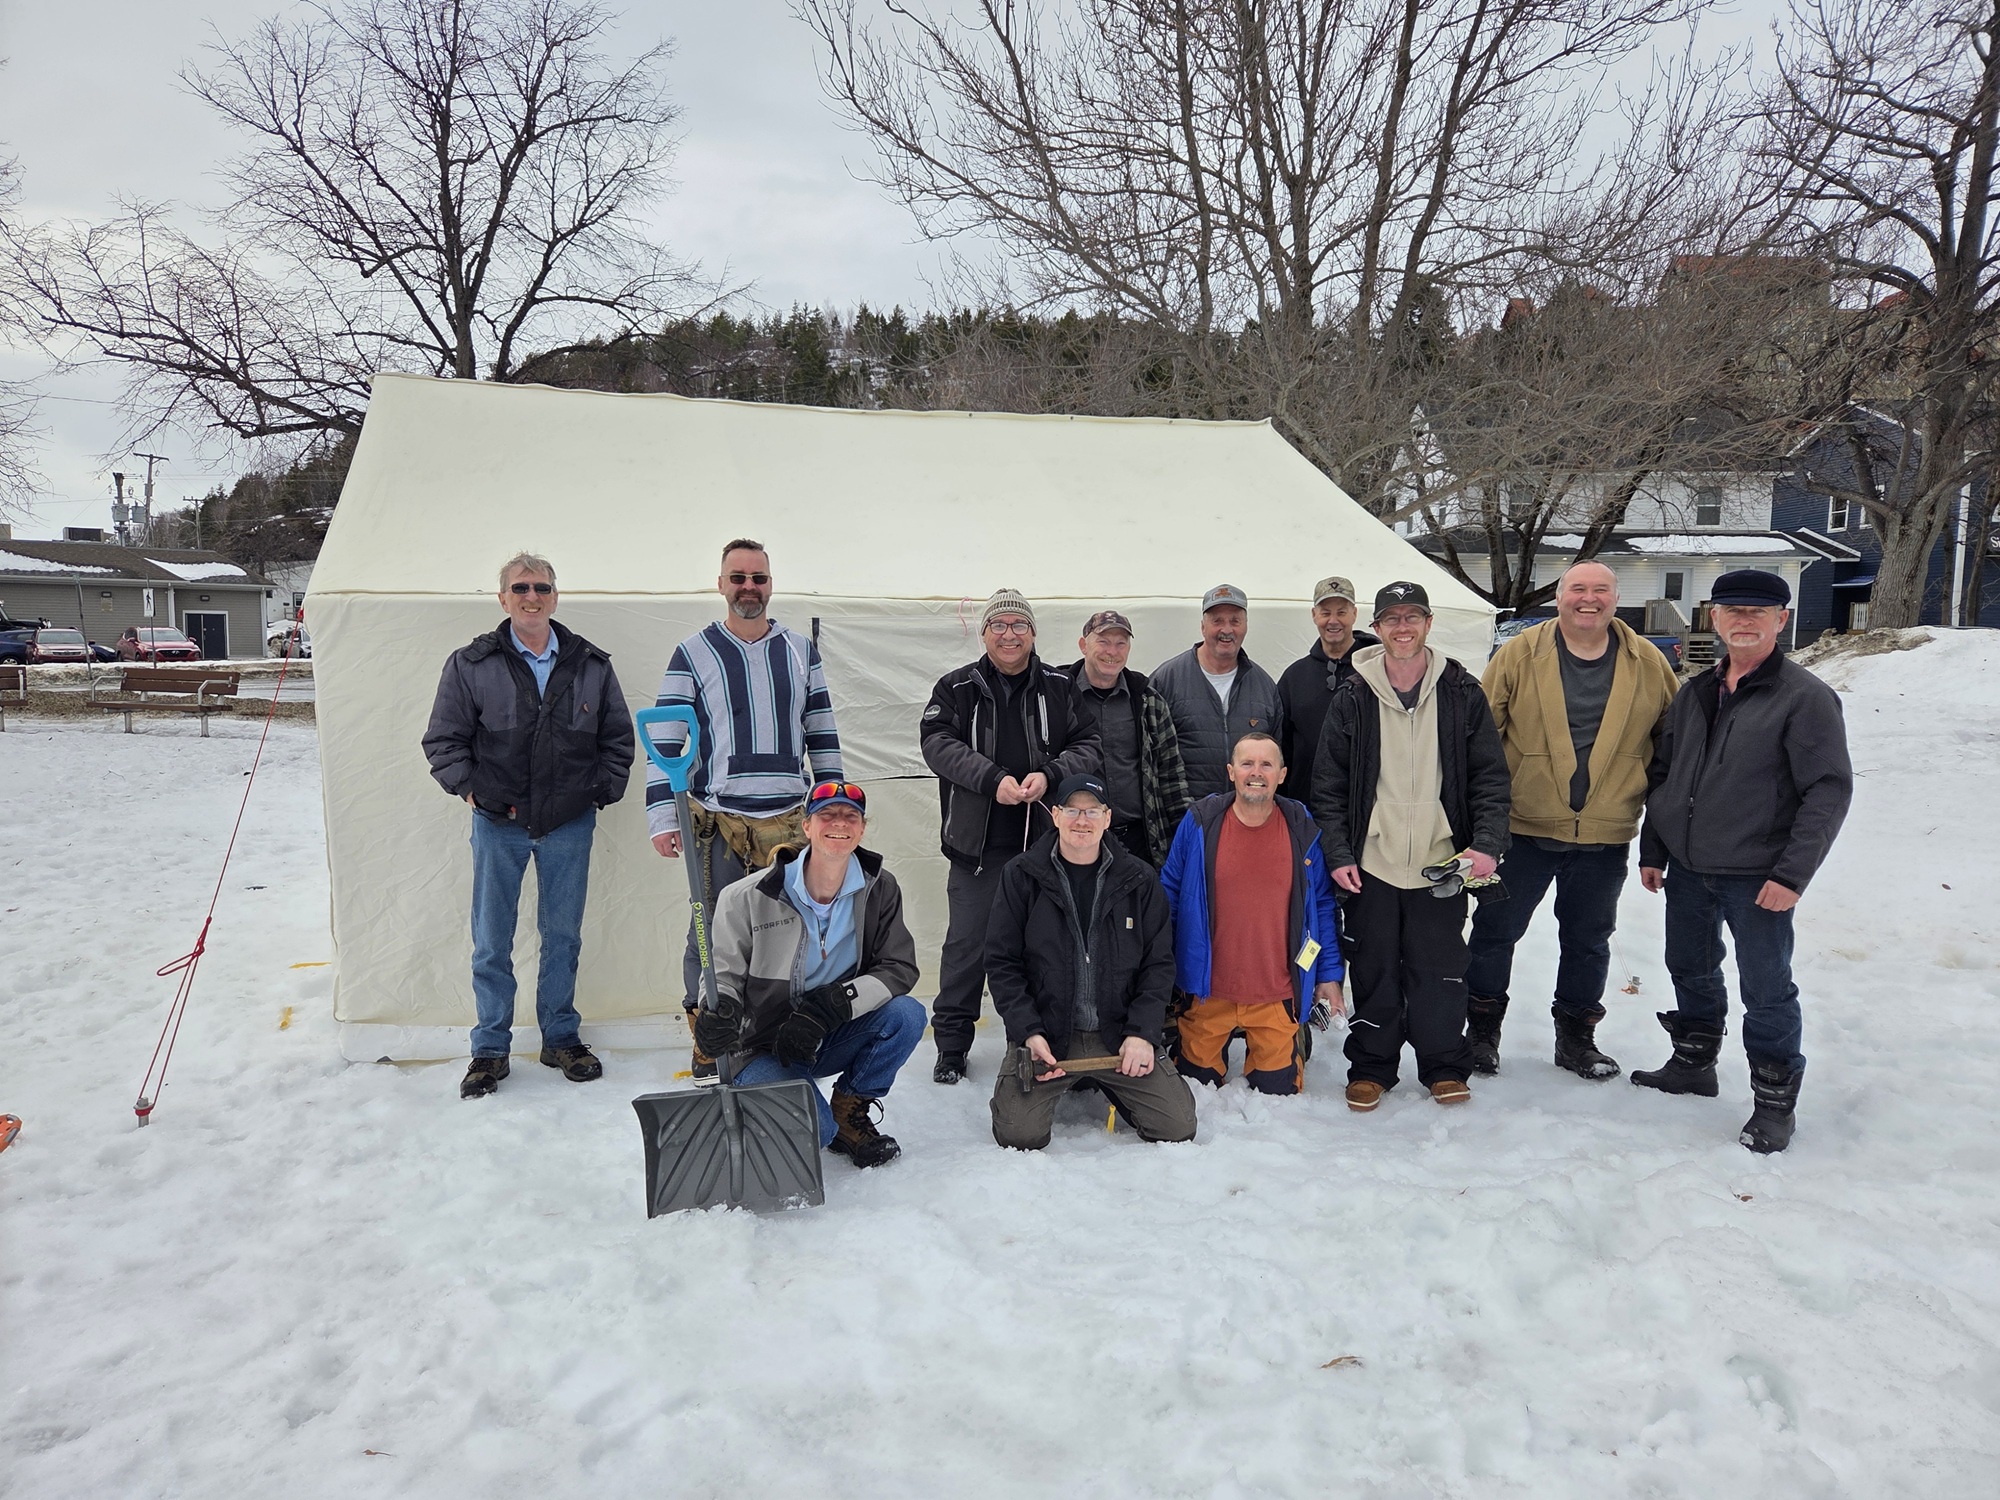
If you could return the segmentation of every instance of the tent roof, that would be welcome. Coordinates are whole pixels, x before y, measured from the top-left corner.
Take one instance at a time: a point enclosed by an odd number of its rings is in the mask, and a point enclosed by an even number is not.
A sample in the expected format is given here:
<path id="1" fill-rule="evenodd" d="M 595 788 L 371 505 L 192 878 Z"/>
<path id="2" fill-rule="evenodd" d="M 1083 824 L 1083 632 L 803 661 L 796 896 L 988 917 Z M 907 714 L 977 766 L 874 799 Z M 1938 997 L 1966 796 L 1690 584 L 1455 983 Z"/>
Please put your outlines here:
<path id="1" fill-rule="evenodd" d="M 1397 577 L 1423 582 L 1437 607 L 1492 613 L 1487 603 L 1372 518 L 1264 423 L 830 409 L 378 375 L 361 443 L 312 581 L 314 594 L 490 594 L 496 554 L 522 549 L 549 554 L 566 594 L 703 594 L 712 591 L 721 543 L 742 534 L 770 543 L 781 594 L 937 600 L 1013 586 L 1033 599 L 1192 598 L 1225 579 L 1257 599 L 1302 599 L 1330 566 L 1372 588 Z"/>

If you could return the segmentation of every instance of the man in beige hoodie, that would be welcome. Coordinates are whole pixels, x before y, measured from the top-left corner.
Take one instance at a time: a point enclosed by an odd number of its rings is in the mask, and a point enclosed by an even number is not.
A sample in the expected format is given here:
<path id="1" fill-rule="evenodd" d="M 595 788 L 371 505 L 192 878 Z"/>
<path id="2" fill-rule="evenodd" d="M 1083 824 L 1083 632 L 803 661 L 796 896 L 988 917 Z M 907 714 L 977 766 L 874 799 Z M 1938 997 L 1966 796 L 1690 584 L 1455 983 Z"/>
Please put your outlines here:
<path id="1" fill-rule="evenodd" d="M 1426 591 L 1414 582 L 1388 584 L 1376 595 L 1374 629 L 1383 644 L 1355 653 L 1355 673 L 1332 695 L 1315 763 L 1312 806 L 1333 880 L 1343 893 L 1343 928 L 1353 1009 L 1346 1049 L 1351 1071 L 1346 1100 L 1355 1111 L 1373 1110 L 1396 1081 L 1405 1038 L 1416 1052 L 1419 1080 L 1440 1104 L 1469 1099 L 1470 1052 L 1465 1038 L 1464 929 L 1467 898 L 1460 880 L 1434 884 L 1422 872 L 1466 853 L 1474 882 L 1492 875 L 1508 844 L 1509 771 L 1480 685 L 1462 665 L 1426 645 L 1432 619 Z"/>
<path id="2" fill-rule="evenodd" d="M 1603 1018 L 1611 936 L 1648 785 L 1647 774 L 1659 726 L 1679 684 L 1660 649 L 1615 618 L 1618 596 L 1616 575 L 1600 562 L 1581 562 L 1566 570 L 1557 587 L 1556 620 L 1533 626 L 1500 647 L 1481 678 L 1512 771 L 1511 844 L 1501 872 L 1511 899 L 1482 905 L 1474 917 L 1467 970 L 1468 1028 L 1476 1073 L 1495 1074 L 1514 949 L 1552 883 L 1561 955 L 1553 991 L 1556 1065 L 1596 1081 L 1618 1076 L 1620 1066 L 1596 1047 L 1595 1027 Z"/>

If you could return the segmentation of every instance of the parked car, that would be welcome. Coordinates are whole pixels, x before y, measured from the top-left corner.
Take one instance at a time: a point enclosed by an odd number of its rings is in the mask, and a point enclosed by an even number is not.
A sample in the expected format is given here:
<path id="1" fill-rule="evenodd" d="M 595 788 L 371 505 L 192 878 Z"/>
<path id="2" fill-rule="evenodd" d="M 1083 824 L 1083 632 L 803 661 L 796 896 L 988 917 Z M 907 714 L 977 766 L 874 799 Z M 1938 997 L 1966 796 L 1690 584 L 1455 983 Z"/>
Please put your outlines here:
<path id="1" fill-rule="evenodd" d="M 0 664 L 27 664 L 34 636 L 39 627 L 39 623 L 10 620 L 0 620 Z"/>
<path id="2" fill-rule="evenodd" d="M 1645 637 L 1663 651 L 1676 674 L 1682 669 L 1682 650 L 1680 638 L 1674 634 Z"/>
<path id="3" fill-rule="evenodd" d="M 93 640 L 88 642 L 88 647 L 92 660 L 99 663 L 115 661 L 119 658 L 116 650 Z"/>
<path id="4" fill-rule="evenodd" d="M 33 664 L 84 663 L 90 659 L 87 643 L 81 631 L 74 628 L 54 627 L 41 627 L 34 632 L 28 653 L 28 661 Z"/>
<path id="5" fill-rule="evenodd" d="M 311 637 L 300 621 L 277 621 L 267 627 L 267 655 L 275 658 L 289 656 L 293 659 L 309 659 L 312 655 Z"/>
<path id="6" fill-rule="evenodd" d="M 172 627 L 133 627 L 127 628 L 118 640 L 116 654 L 120 660 L 153 662 L 201 660 L 200 648 L 181 631 Z"/>

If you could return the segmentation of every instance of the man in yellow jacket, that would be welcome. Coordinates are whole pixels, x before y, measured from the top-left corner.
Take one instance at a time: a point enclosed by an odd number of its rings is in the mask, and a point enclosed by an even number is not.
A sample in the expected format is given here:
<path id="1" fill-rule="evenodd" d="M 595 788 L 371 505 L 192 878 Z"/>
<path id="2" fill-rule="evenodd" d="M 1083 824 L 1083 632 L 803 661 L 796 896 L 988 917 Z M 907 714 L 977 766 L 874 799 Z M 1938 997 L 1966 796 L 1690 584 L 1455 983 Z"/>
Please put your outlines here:
<path id="1" fill-rule="evenodd" d="M 1618 582 L 1608 566 L 1585 561 L 1567 569 L 1558 586 L 1556 620 L 1532 627 L 1501 646 L 1481 678 L 1512 773 L 1511 844 L 1499 871 L 1511 899 L 1481 903 L 1474 918 L 1466 977 L 1472 1067 L 1481 1074 L 1497 1073 L 1499 1036 L 1506 1011 L 1513 950 L 1552 883 L 1561 953 L 1554 992 L 1555 1063 L 1588 1079 L 1615 1078 L 1620 1067 L 1595 1046 L 1618 903 L 1645 798 L 1655 735 L 1679 684 L 1664 653 L 1615 617 Z"/>

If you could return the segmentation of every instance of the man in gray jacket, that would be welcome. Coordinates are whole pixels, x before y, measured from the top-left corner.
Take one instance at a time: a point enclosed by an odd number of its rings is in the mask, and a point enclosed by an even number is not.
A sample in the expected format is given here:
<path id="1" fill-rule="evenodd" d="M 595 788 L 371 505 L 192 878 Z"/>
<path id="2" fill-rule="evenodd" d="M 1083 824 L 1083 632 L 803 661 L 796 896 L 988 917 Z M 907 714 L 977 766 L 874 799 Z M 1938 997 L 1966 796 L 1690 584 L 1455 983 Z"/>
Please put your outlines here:
<path id="1" fill-rule="evenodd" d="M 491 1095 L 508 1075 L 516 992 L 512 958 L 521 885 L 530 858 L 536 865 L 541 955 L 536 997 L 542 1061 L 578 1083 L 601 1077 L 602 1065 L 580 1038 L 574 993 L 596 810 L 618 800 L 626 789 L 636 744 L 633 725 L 608 655 L 552 619 L 558 600 L 553 567 L 545 559 L 523 552 L 501 568 L 499 598 L 507 620 L 453 654 L 444 667 L 423 745 L 434 779 L 471 806 L 473 982 L 477 1016 L 461 1098 Z"/>
<path id="2" fill-rule="evenodd" d="M 1201 643 L 1161 664 L 1151 675 L 1151 685 L 1168 701 L 1184 764 L 1190 803 L 1231 790 L 1226 768 L 1233 745 L 1245 733 L 1255 731 L 1283 741 L 1284 716 L 1277 683 L 1241 649 L 1247 633 L 1247 596 L 1233 585 L 1222 584 L 1210 589 L 1202 598 Z"/>
<path id="3" fill-rule="evenodd" d="M 1734 943 L 1755 1109 L 1738 1139 L 1756 1153 L 1782 1152 L 1790 1142 L 1803 1070 L 1801 1008 L 1792 975 L 1793 910 L 1831 848 L 1851 801 L 1852 779 L 1840 702 L 1834 690 L 1784 656 L 1777 642 L 1789 619 L 1790 585 L 1769 572 L 1743 569 L 1720 577 L 1711 592 L 1712 617 L 1729 655 L 1681 689 L 1666 713 L 1651 766 L 1640 854 L 1642 884 L 1666 895 L 1665 959 L 1675 987 L 1676 1010 L 1657 1015 L 1673 1042 L 1673 1058 L 1661 1069 L 1631 1074 L 1635 1085 L 1713 1098 L 1718 1092 L 1715 1066 L 1726 1027 L 1727 996 L 1721 964 L 1725 924 Z"/>

